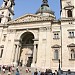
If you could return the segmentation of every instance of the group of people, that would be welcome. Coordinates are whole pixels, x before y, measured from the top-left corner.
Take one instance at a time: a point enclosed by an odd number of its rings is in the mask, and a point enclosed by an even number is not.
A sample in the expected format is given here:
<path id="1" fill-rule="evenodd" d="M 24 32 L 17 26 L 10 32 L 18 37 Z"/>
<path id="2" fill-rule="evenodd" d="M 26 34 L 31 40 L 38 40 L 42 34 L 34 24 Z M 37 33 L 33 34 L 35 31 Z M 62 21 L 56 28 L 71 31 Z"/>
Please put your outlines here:
<path id="1" fill-rule="evenodd" d="M 36 71 L 31 74 L 34 75 L 58 75 L 57 71 L 56 73 L 55 71 L 53 74 L 51 69 L 46 69 L 46 71 L 45 72 L 37 71 L 37 68 Z"/>
<path id="2" fill-rule="evenodd" d="M 44 71 L 38 71 L 36 68 L 34 72 L 31 71 L 31 69 L 27 68 L 25 70 L 25 73 L 33 73 L 30 75 L 58 75 L 58 72 L 56 71 L 53 73 L 51 69 L 46 69 L 45 73 Z M 7 75 L 12 75 L 12 73 L 15 73 L 15 75 L 20 75 L 22 74 L 18 71 L 20 71 L 22 72 L 22 68 L 20 67 L 16 67 L 16 69 L 13 65 L 12 67 L 9 66 L 7 70 L 8 70 Z M 6 73 L 6 69 L 3 65 L 2 69 L 2 73 Z"/>
<path id="3" fill-rule="evenodd" d="M 4 66 L 0 67 L 0 70 L 2 74 L 6 73 L 7 70 L 7 75 L 10 75 L 15 72 L 15 73 L 15 75 L 20 75 L 18 67 L 17 66 L 16 71 L 15 71 L 15 67 L 13 66 L 11 66 L 7 67 Z"/>

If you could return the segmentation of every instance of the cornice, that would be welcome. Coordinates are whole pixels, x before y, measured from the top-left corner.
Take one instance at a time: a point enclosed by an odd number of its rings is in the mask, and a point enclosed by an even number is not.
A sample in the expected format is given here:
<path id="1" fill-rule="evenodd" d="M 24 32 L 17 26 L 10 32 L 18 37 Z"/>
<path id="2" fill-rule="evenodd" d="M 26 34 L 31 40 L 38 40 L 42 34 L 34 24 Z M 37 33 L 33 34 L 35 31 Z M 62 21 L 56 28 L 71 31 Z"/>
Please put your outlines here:
<path id="1" fill-rule="evenodd" d="M 61 22 L 70 21 L 75 21 L 75 18 L 61 18 L 60 20 Z"/>
<path id="2" fill-rule="evenodd" d="M 10 22 L 6 23 L 9 25 L 14 24 L 18 24 L 29 23 L 27 24 L 31 23 L 35 23 L 38 22 L 36 23 L 41 22 L 49 22 L 53 20 L 51 19 L 39 19 L 41 20 L 37 20 L 27 21 L 15 22 Z"/>

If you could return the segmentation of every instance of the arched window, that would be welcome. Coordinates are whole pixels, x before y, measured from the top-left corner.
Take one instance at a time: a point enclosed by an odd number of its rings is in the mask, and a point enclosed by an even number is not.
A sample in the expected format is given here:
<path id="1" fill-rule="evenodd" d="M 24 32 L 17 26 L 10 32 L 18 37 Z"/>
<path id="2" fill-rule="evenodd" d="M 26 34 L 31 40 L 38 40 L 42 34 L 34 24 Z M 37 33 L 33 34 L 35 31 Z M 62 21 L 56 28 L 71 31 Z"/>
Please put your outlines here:
<path id="1" fill-rule="evenodd" d="M 7 6 L 7 2 L 5 2 L 5 6 Z"/>
<path id="2" fill-rule="evenodd" d="M 72 17 L 72 10 L 68 10 L 67 13 L 68 17 Z"/>
<path id="3" fill-rule="evenodd" d="M 74 59 L 75 55 L 74 57 L 74 49 L 72 49 L 71 52 L 71 59 Z"/>
<path id="4" fill-rule="evenodd" d="M 54 53 L 54 59 L 58 59 L 59 52 L 57 51 L 59 50 L 55 50 Z"/>

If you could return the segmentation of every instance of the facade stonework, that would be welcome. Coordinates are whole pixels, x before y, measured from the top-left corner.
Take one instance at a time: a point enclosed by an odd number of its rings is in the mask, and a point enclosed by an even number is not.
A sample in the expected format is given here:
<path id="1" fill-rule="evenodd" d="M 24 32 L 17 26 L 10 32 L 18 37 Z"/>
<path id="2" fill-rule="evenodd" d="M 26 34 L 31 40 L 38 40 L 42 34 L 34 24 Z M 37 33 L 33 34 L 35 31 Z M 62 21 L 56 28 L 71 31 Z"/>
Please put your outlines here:
<path id="1" fill-rule="evenodd" d="M 14 20 L 12 20 L 12 18 L 14 14 L 14 10 L 13 8 L 15 4 L 14 0 L 4 0 L 4 1 L 0 9 L 0 65 L 19 65 L 21 62 L 23 66 L 31 67 L 35 67 L 44 69 L 49 68 L 53 70 L 57 70 L 59 65 L 59 60 L 60 58 L 61 67 L 63 70 L 67 70 L 70 69 L 75 71 L 75 0 L 60 0 L 61 12 L 60 10 L 61 16 L 62 17 L 58 20 L 56 20 L 54 13 L 49 7 L 48 2 L 47 0 L 43 0 L 43 2 L 41 6 L 35 14 L 27 14 L 18 18 Z"/>

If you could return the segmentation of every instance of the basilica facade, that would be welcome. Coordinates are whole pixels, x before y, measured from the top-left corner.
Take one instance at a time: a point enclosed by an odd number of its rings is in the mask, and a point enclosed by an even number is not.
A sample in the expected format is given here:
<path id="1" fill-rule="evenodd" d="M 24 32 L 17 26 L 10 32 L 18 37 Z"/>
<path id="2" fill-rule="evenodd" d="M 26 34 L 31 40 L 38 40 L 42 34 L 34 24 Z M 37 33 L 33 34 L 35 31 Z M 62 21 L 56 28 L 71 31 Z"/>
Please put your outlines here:
<path id="1" fill-rule="evenodd" d="M 75 70 L 75 0 L 60 0 L 60 16 L 61 16 L 59 20 L 56 20 L 56 18 L 53 11 L 50 8 L 48 2 L 48 0 L 43 0 L 41 5 L 39 9 L 34 13 L 36 14 L 26 14 L 14 20 L 13 18 L 14 14 L 14 8 L 15 4 L 14 0 L 3 0 L 3 3 L 0 8 L 0 65 L 19 65 L 17 64 L 22 63 L 23 66 L 32 67 L 40 68 L 41 69 L 45 69 L 49 68 L 53 70 L 57 70 L 59 66 L 59 61 L 60 59 L 61 68 L 64 70 L 69 70 L 67 69 Z"/>

